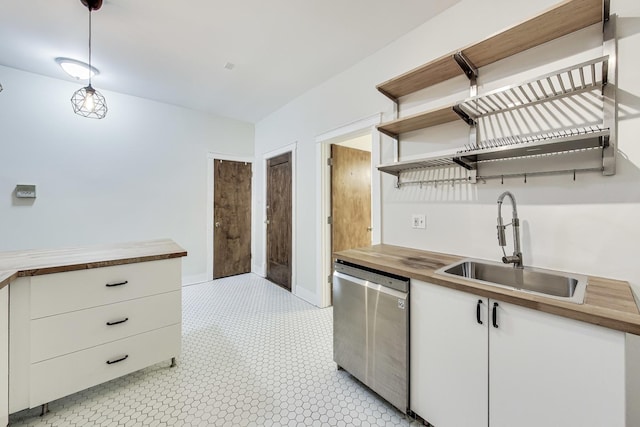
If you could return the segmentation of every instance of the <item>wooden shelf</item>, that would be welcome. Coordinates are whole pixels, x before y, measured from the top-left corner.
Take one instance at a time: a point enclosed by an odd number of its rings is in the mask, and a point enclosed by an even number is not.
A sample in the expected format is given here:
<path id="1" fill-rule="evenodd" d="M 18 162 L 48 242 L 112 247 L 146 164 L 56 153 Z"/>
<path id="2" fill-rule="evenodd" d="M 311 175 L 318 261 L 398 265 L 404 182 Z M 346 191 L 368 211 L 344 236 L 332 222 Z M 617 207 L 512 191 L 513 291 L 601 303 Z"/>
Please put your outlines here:
<path id="1" fill-rule="evenodd" d="M 500 32 L 480 42 L 459 50 L 475 67 L 482 67 L 557 38 L 602 21 L 603 15 L 603 0 L 567 0 L 534 17 Z M 463 74 L 462 70 L 453 57 L 456 52 L 452 52 L 383 83 L 377 86 L 378 91 L 395 101 L 401 97 Z"/>
<path id="2" fill-rule="evenodd" d="M 430 127 L 458 120 L 461 118 L 453 111 L 453 105 L 448 106 L 416 114 L 382 124 L 377 127 L 379 131 L 393 138 L 397 138 L 399 134 Z"/>
<path id="3" fill-rule="evenodd" d="M 386 96 L 395 101 L 401 97 L 450 79 L 463 74 L 462 70 L 453 58 L 453 53 L 451 53 L 387 81 L 378 85 L 377 89 Z"/>

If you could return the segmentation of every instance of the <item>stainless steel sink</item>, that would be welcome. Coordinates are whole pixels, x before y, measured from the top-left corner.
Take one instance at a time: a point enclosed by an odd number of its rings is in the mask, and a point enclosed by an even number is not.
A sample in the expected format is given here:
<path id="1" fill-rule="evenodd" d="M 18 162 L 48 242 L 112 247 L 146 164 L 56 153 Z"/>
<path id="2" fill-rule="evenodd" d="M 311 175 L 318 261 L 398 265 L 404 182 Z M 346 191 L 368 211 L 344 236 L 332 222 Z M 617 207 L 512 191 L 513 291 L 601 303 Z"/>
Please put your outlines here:
<path id="1" fill-rule="evenodd" d="M 512 266 L 483 260 L 466 259 L 436 270 L 436 273 L 448 276 L 460 277 L 476 282 L 536 294 L 579 304 L 583 304 L 587 280 L 586 276 L 574 274 L 541 269 L 530 267 L 516 268 Z"/>

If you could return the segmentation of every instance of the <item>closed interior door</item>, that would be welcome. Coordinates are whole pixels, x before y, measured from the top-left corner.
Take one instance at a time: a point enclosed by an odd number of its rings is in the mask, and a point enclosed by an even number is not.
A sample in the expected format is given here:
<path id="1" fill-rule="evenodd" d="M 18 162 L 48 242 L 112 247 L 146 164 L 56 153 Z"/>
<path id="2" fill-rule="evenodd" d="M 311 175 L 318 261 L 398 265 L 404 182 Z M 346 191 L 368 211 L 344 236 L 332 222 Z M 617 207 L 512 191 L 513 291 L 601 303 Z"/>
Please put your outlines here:
<path id="1" fill-rule="evenodd" d="M 291 151 L 267 160 L 267 195 L 266 199 L 267 229 L 267 279 L 286 289 L 291 291 L 291 275 L 292 267 L 291 263 L 292 253 L 292 164 Z"/>
<path id="2" fill-rule="evenodd" d="M 215 159 L 214 164 L 214 244 L 213 277 L 218 278 L 251 272 L 251 178 L 252 172 L 250 163 Z"/>
<path id="3" fill-rule="evenodd" d="M 336 145 L 332 145 L 331 150 L 332 166 L 331 181 L 332 195 L 331 199 L 332 213 L 332 253 L 353 248 L 371 245 L 371 152 Z"/>

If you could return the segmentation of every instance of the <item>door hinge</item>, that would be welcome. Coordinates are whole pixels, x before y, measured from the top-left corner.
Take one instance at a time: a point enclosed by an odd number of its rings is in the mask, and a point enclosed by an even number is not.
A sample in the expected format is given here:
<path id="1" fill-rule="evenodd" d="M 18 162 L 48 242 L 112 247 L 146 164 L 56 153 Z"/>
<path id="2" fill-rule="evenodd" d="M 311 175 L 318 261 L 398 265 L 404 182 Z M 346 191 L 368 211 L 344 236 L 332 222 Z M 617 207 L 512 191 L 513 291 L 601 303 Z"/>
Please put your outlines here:
<path id="1" fill-rule="evenodd" d="M 332 158 L 328 158 L 327 161 L 327 165 L 331 167 L 332 165 L 333 167 L 333 160 Z"/>
<path id="2" fill-rule="evenodd" d="M 327 219 L 327 224 L 332 225 L 332 216 L 328 216 Z"/>
<path id="3" fill-rule="evenodd" d="M 332 274 L 329 274 L 328 277 L 328 283 L 332 283 L 332 276 L 333 278 Z"/>

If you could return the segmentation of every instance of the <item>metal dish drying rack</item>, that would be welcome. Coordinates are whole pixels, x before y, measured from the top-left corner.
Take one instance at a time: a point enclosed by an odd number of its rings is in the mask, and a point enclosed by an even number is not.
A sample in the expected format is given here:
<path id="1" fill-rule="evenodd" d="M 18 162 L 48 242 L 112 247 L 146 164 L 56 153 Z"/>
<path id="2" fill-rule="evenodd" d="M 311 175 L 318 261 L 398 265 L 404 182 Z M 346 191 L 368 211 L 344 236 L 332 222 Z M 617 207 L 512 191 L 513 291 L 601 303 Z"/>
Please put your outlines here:
<path id="1" fill-rule="evenodd" d="M 469 144 L 451 154 L 429 156 L 416 160 L 400 161 L 378 166 L 379 170 L 397 177 L 397 187 L 409 184 L 429 184 L 446 181 L 451 183 L 458 182 L 474 183 L 481 180 L 519 176 L 529 176 L 571 173 L 575 176 L 579 172 L 600 172 L 607 176 L 615 173 L 615 149 L 610 144 L 614 123 L 615 98 L 611 99 L 614 95 L 604 93 L 608 82 L 609 56 L 599 58 L 535 78 L 521 84 L 499 89 L 479 96 L 471 97 L 452 106 L 453 111 L 470 125 L 476 127 L 476 135 Z M 556 100 L 598 90 L 602 91 L 602 122 L 598 125 L 578 123 L 569 128 L 531 134 L 491 138 L 479 141 L 477 137 L 482 118 L 519 109 L 529 108 Z M 484 162 L 536 157 L 594 149 L 602 150 L 602 167 L 576 168 L 548 171 L 533 171 L 499 175 L 478 175 L 478 166 Z M 403 172 L 429 168 L 457 167 L 463 167 L 467 172 L 465 177 L 450 177 L 431 180 L 401 181 L 400 176 Z"/>

